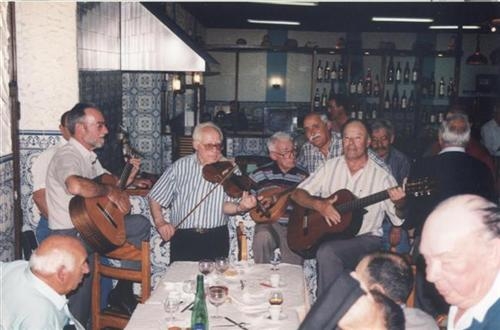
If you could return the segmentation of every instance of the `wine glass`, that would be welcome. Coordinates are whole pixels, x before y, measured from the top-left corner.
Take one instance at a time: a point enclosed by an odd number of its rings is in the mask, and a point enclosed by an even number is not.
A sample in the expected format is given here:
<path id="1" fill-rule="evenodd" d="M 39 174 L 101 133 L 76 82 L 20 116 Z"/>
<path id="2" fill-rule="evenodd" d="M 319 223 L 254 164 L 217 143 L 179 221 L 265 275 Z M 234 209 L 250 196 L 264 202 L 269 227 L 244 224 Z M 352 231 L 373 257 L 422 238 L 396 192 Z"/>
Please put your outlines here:
<path id="1" fill-rule="evenodd" d="M 201 260 L 198 265 L 199 271 L 206 276 L 212 272 L 214 268 L 214 262 L 211 260 Z"/>
<path id="2" fill-rule="evenodd" d="M 271 270 L 279 270 L 279 265 L 281 261 L 281 257 L 280 253 L 276 252 L 273 255 L 273 256 L 270 261 L 271 265 L 272 265 Z"/>
<path id="3" fill-rule="evenodd" d="M 179 296 L 177 295 L 171 295 L 169 294 L 165 300 L 164 299 L 163 306 L 165 311 L 170 317 L 167 316 L 166 321 L 168 322 L 166 323 L 175 321 L 175 313 L 178 309 L 181 302 Z"/>
<path id="4" fill-rule="evenodd" d="M 271 305 L 281 305 L 283 302 L 283 296 L 282 292 L 277 290 L 273 290 L 270 294 L 269 299 L 270 300 L 268 300 Z"/>
<path id="5" fill-rule="evenodd" d="M 229 263 L 228 258 L 222 257 L 221 258 L 217 258 L 215 261 L 215 268 L 218 274 L 219 273 L 221 276 L 229 267 Z"/>
<path id="6" fill-rule="evenodd" d="M 212 317 L 214 318 L 222 318 L 219 314 L 219 306 L 223 304 L 226 301 L 228 293 L 228 288 L 224 286 L 210 286 L 208 292 L 208 296 L 210 303 L 212 303 L 215 307 L 216 305 L 216 315 Z"/>
<path id="7" fill-rule="evenodd" d="M 183 280 L 183 285 L 182 287 L 183 291 L 187 294 L 193 294 L 195 293 L 195 289 L 196 283 L 194 280 L 185 280 L 184 282 Z"/>

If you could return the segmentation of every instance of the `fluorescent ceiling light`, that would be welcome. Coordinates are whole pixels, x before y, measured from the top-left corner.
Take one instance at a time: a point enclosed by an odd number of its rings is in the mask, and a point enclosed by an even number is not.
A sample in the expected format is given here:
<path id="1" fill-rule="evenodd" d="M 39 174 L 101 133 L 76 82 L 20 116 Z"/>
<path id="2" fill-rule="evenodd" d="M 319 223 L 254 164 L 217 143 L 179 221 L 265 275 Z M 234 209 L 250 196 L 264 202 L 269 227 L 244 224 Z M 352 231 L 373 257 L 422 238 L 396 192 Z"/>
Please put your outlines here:
<path id="1" fill-rule="evenodd" d="M 305 6 L 317 6 L 319 2 L 313 1 L 305 1 L 307 0 L 299 1 L 293 1 L 287 0 L 289 1 L 271 0 L 264 0 L 260 1 L 256 0 L 258 1 L 248 1 L 251 3 L 269 4 L 274 5 L 286 5 Z"/>
<path id="2" fill-rule="evenodd" d="M 372 21 L 383 22 L 406 22 L 425 23 L 432 23 L 434 19 L 428 18 L 415 18 L 407 17 L 409 18 L 399 17 L 372 17 Z"/>
<path id="3" fill-rule="evenodd" d="M 248 19 L 246 20 L 250 23 L 259 24 L 266 24 L 285 25 L 300 25 L 300 22 L 295 21 L 291 21 L 273 20 L 264 20 L 252 19 Z"/>
<path id="4" fill-rule="evenodd" d="M 429 29 L 458 29 L 458 26 L 456 25 L 432 25 L 434 26 L 429 26 Z M 462 29 L 480 29 L 480 26 L 474 25 L 466 25 L 462 26 Z"/>

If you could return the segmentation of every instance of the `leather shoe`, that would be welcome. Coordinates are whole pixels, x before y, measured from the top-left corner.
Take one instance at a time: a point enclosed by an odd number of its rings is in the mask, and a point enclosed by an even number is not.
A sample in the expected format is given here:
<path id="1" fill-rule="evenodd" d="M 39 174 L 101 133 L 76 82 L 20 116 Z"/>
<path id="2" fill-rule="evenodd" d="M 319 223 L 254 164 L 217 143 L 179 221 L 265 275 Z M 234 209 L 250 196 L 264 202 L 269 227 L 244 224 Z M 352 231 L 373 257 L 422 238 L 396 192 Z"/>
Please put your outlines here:
<path id="1" fill-rule="evenodd" d="M 109 292 L 108 298 L 108 303 L 107 308 L 111 311 L 120 313 L 126 315 L 131 316 L 137 305 L 138 301 L 134 295 L 123 295 L 119 290 L 114 289 Z"/>

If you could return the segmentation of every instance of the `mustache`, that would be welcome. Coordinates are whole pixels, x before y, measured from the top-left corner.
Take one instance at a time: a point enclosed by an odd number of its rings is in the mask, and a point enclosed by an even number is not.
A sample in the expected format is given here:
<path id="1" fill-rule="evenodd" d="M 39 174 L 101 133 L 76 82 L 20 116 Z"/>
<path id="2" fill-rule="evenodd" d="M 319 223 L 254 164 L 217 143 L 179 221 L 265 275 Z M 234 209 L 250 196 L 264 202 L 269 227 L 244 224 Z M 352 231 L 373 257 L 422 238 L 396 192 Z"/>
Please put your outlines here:
<path id="1" fill-rule="evenodd" d="M 314 139 L 320 136 L 320 134 L 318 133 L 315 134 L 309 137 L 309 139 L 308 139 L 310 142 Z"/>

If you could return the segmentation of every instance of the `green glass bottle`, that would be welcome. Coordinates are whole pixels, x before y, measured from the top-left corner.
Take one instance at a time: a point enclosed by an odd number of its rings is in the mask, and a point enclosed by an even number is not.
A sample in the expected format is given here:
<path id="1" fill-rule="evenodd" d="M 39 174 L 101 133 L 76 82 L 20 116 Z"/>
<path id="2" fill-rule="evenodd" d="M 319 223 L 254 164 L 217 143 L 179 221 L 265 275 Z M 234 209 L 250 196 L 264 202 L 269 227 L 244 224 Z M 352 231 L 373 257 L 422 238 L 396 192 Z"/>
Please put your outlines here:
<path id="1" fill-rule="evenodd" d="M 204 278 L 201 274 L 197 276 L 197 286 L 194 304 L 192 313 L 191 318 L 191 330 L 209 330 L 208 314 L 205 296 L 204 287 Z"/>

